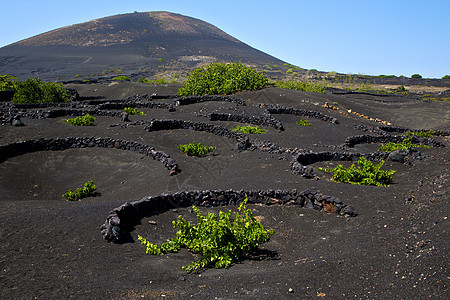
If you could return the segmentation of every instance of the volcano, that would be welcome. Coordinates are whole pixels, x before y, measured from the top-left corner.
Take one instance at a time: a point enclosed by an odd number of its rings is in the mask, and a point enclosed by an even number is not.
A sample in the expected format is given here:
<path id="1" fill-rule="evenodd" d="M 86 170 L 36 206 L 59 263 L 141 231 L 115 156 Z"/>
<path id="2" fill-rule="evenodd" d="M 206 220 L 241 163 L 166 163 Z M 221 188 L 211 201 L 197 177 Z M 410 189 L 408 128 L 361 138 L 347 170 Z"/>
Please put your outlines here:
<path id="1" fill-rule="evenodd" d="M 120 73 L 130 75 L 137 74 L 148 76 L 164 72 L 188 72 L 194 67 L 212 62 L 224 62 L 239 61 L 257 68 L 265 64 L 282 64 L 283 61 L 251 47 L 212 25 L 198 19 L 168 12 L 138 12 L 107 17 L 56 29 L 0 48 L 0 68 L 4 74 L 10 74 L 22 79 L 38 76 L 42 79 L 53 80 L 57 79 L 68 80 L 78 77 L 108 75 Z"/>

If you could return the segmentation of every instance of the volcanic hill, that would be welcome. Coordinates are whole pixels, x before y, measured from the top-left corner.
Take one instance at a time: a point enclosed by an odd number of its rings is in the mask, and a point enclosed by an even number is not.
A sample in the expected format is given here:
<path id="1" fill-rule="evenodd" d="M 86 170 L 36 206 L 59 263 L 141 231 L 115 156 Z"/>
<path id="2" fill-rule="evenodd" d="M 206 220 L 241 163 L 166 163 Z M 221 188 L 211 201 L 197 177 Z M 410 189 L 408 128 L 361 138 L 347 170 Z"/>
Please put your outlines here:
<path id="1" fill-rule="evenodd" d="M 38 76 L 43 79 L 52 80 L 56 79 L 69 80 L 78 77 L 109 75 L 120 73 L 131 75 L 138 73 L 144 76 L 151 76 L 156 73 L 188 71 L 199 65 L 216 61 L 221 62 L 241 61 L 256 67 L 266 64 L 282 64 L 283 62 L 240 41 L 207 22 L 178 14 L 166 12 L 136 12 L 107 17 L 57 29 L 0 48 L 0 65 L 1 73 L 14 75 L 21 79 Z"/>

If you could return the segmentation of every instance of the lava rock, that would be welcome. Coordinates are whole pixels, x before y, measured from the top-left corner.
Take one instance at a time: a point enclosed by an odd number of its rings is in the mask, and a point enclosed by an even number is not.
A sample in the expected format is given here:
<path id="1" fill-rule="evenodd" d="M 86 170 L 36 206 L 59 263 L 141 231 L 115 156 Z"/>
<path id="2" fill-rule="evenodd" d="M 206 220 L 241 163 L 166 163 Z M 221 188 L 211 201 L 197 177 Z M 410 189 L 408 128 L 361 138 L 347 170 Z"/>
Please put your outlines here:
<path id="1" fill-rule="evenodd" d="M 392 161 L 402 163 L 406 162 L 405 161 L 405 156 L 404 154 L 399 151 L 401 150 L 395 150 L 397 151 L 392 151 L 388 156 L 388 158 Z"/>

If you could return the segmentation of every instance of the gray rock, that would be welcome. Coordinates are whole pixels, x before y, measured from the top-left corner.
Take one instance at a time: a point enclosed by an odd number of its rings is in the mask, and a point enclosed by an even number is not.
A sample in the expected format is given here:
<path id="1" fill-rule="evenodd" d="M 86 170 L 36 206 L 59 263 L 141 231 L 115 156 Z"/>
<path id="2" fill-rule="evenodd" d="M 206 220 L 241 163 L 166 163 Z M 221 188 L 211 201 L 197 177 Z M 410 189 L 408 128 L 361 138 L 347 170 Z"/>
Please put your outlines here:
<path id="1" fill-rule="evenodd" d="M 14 119 L 12 122 L 12 126 L 19 127 L 24 126 L 24 123 L 19 119 Z"/>
<path id="2" fill-rule="evenodd" d="M 395 162 L 404 163 L 405 161 L 405 155 L 403 154 L 398 150 L 391 152 L 388 157 L 390 160 Z"/>

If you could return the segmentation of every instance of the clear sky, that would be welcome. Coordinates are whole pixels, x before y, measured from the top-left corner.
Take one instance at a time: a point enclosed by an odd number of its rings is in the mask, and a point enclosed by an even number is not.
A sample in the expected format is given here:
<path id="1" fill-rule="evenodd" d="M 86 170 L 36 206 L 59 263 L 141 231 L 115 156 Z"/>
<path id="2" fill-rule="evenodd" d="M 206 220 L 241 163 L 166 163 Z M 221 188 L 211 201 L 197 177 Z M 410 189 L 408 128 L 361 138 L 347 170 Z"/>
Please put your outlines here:
<path id="1" fill-rule="evenodd" d="M 0 0 L 0 47 L 48 31 L 61 27 L 112 15 L 124 13 L 152 11 L 166 11 L 178 13 L 203 20 L 212 24 L 245 43 L 280 59 L 304 68 L 347 73 L 371 75 L 389 74 L 410 76 L 416 73 L 428 78 L 440 78 L 445 75 L 450 75 L 450 0 L 291 0 L 249 0 L 204 0 L 140 0 L 136 1 L 118 0 L 77 0 L 73 1 L 49 0 Z"/>

